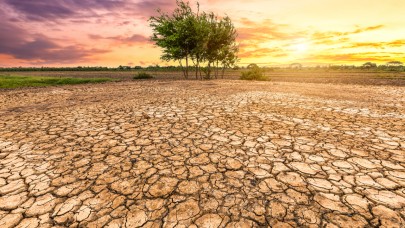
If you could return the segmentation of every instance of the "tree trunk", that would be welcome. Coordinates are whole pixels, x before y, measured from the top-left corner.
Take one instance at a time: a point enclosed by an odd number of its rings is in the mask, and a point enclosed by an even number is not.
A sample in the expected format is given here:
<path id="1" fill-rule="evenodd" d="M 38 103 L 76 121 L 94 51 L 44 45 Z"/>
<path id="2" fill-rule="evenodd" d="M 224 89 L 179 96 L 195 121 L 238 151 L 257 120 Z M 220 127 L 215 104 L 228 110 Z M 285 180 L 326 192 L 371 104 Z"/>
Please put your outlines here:
<path id="1" fill-rule="evenodd" d="M 223 65 L 222 70 L 222 77 L 220 78 L 224 79 L 225 67 L 225 65 Z"/>
<path id="2" fill-rule="evenodd" d="M 218 79 L 219 73 L 219 60 L 217 60 L 216 65 L 216 71 L 215 78 Z"/>
<path id="3" fill-rule="evenodd" d="M 198 79 L 199 65 L 199 59 L 197 55 L 196 64 L 196 70 L 195 75 L 197 81 Z"/>
<path id="4" fill-rule="evenodd" d="M 211 79 L 211 62 L 208 63 L 207 74 L 207 79 Z"/>
<path id="5" fill-rule="evenodd" d="M 188 53 L 186 56 L 186 73 L 185 76 L 186 74 L 186 79 L 188 79 Z"/>
<path id="6" fill-rule="evenodd" d="M 183 72 L 183 75 L 185 79 L 187 79 L 185 70 L 182 64 L 181 60 L 179 60 L 179 63 Z"/>
<path id="7" fill-rule="evenodd" d="M 202 73 L 200 68 L 199 72 L 200 78 L 201 81 L 203 78 Z"/>

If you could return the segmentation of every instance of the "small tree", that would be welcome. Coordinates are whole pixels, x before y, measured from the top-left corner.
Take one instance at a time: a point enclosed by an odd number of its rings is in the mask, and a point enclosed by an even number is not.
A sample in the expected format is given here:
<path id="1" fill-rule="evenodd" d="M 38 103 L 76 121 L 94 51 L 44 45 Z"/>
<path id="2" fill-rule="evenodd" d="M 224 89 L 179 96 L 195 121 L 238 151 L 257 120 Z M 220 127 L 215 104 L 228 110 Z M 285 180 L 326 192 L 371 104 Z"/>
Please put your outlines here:
<path id="1" fill-rule="evenodd" d="M 377 64 L 371 62 L 367 62 L 363 64 L 362 67 L 368 69 L 372 68 L 376 68 L 377 66 Z"/>
<path id="2" fill-rule="evenodd" d="M 391 61 L 387 63 L 388 70 L 391 71 L 402 71 L 403 69 L 403 63 L 399 61 Z"/>
<path id="3" fill-rule="evenodd" d="M 239 50 L 238 46 L 237 46 L 235 41 L 237 37 L 237 33 L 236 30 L 229 17 L 224 17 L 220 22 L 220 46 L 218 50 L 217 63 L 217 75 L 215 76 L 218 76 L 218 69 L 219 71 L 218 63 L 222 63 L 222 79 L 224 75 L 225 68 L 229 68 L 234 66 L 238 60 L 238 58 L 236 54 Z"/>
<path id="4" fill-rule="evenodd" d="M 263 73 L 265 73 L 263 68 L 262 70 L 259 66 L 258 66 L 255 64 L 250 64 L 248 67 L 249 70 L 244 72 L 242 72 L 242 76 L 239 78 L 242 80 L 251 80 L 266 81 L 270 79 Z"/>
<path id="5" fill-rule="evenodd" d="M 198 78 L 198 73 L 201 72 L 201 64 L 205 62 L 207 67 L 203 68 L 207 78 L 211 78 L 212 66 L 215 66 L 215 77 L 217 78 L 219 74 L 219 66 L 220 62 L 224 73 L 225 68 L 233 66 L 237 61 L 237 55 L 238 49 L 236 43 L 236 30 L 232 23 L 230 18 L 226 16 L 220 20 L 214 13 L 199 12 L 199 4 L 197 3 L 198 9 L 197 13 L 193 12 L 189 4 L 181 0 L 177 0 L 177 7 L 171 15 L 169 15 L 158 10 L 159 16 L 150 18 L 149 21 L 153 31 L 151 39 L 158 46 L 163 49 L 162 59 L 168 61 L 178 61 L 184 73 L 184 77 L 188 79 L 189 59 L 193 61 L 196 71 L 196 78 Z M 184 59 L 186 66 L 181 65 Z"/>
<path id="6" fill-rule="evenodd" d="M 260 67 L 256 64 L 254 63 L 253 63 L 252 63 L 248 65 L 247 68 L 248 69 L 255 69 Z"/>
<path id="7" fill-rule="evenodd" d="M 220 58 L 222 66 L 222 79 L 224 78 L 225 70 L 226 68 L 230 68 L 234 67 L 238 60 L 238 58 L 236 54 L 237 53 L 239 49 L 238 46 L 234 45 L 230 46 L 227 46 L 223 48 L 221 54 L 220 53 Z"/>
<path id="8" fill-rule="evenodd" d="M 403 66 L 403 63 L 399 61 L 391 61 L 387 63 L 387 67 L 388 66 L 398 67 Z"/>
<path id="9" fill-rule="evenodd" d="M 194 32 L 193 13 L 189 4 L 182 1 L 177 1 L 177 7 L 171 15 L 169 15 L 158 10 L 159 16 L 150 18 L 149 21 L 153 31 L 153 34 L 151 40 L 155 42 L 157 46 L 161 47 L 163 49 L 163 53 L 161 59 L 168 61 L 178 61 L 183 70 L 185 78 L 188 78 L 188 62 L 190 55 L 195 47 L 197 42 L 194 35 L 195 31 Z M 186 59 L 186 67 L 182 67 L 182 60 Z"/>
<path id="10" fill-rule="evenodd" d="M 208 30 L 208 34 L 205 35 L 207 35 L 201 42 L 204 49 L 202 49 L 200 55 L 201 53 L 203 60 L 208 63 L 207 64 L 206 68 L 203 69 L 205 74 L 205 78 L 210 79 L 211 77 L 212 70 L 211 68 L 212 66 L 218 58 L 218 53 L 220 46 L 220 41 L 221 39 L 220 34 L 220 30 L 219 26 L 218 19 L 214 14 L 215 13 L 208 13 L 210 14 L 203 13 L 202 17 L 203 21 L 201 21 L 203 24 Z"/>
<path id="11" fill-rule="evenodd" d="M 196 69 L 195 76 L 197 80 L 199 75 L 202 80 L 201 69 L 200 65 L 205 61 L 206 57 L 205 53 L 208 47 L 209 35 L 210 37 L 211 30 L 208 19 L 208 15 L 204 11 L 201 15 L 198 10 L 196 17 L 195 24 L 195 35 L 196 39 L 200 42 L 197 42 L 196 46 L 192 52 L 192 58 Z M 199 10 L 199 6 L 198 4 L 198 8 Z"/>
<path id="12" fill-rule="evenodd" d="M 291 65 L 290 63 L 290 68 L 293 69 L 302 69 L 302 64 L 298 63 L 292 63 Z"/>

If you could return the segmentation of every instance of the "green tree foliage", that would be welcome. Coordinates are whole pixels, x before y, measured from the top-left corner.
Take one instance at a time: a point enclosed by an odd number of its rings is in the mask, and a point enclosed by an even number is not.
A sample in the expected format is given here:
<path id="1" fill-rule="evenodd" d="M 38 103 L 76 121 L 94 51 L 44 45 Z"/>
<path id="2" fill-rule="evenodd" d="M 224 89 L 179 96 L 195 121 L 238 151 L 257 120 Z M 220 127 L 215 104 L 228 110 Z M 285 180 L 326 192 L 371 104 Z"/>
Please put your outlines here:
<path id="1" fill-rule="evenodd" d="M 242 72 L 242 76 L 239 78 L 242 80 L 249 80 L 266 81 L 270 79 L 265 75 L 265 73 L 264 69 L 261 68 L 255 64 L 250 64 L 248 67 L 248 71 Z"/>
<path id="2" fill-rule="evenodd" d="M 162 48 L 163 52 L 161 59 L 168 61 L 178 61 L 183 70 L 185 79 L 189 77 L 189 69 L 190 61 L 192 61 L 196 69 L 195 76 L 202 78 L 201 71 L 205 72 L 206 78 L 212 78 L 213 67 L 215 70 L 215 77 L 217 78 L 219 74 L 220 64 L 222 69 L 223 76 L 225 69 L 234 66 L 238 59 L 237 55 L 238 47 L 235 40 L 237 36 L 236 30 L 232 23 L 231 19 L 227 16 L 220 18 L 213 13 L 199 12 L 199 4 L 197 3 L 198 8 L 197 12 L 193 12 L 189 4 L 181 0 L 177 0 L 177 7 L 171 15 L 158 10 L 159 16 L 149 18 L 150 25 L 153 31 L 151 39 L 158 46 Z M 182 66 L 185 61 L 185 67 Z"/>
<path id="3" fill-rule="evenodd" d="M 254 63 L 253 63 L 250 64 L 245 68 L 250 69 L 255 69 L 260 67 L 256 64 Z"/>
<path id="4" fill-rule="evenodd" d="M 362 66 L 364 69 L 370 69 L 378 67 L 377 66 L 377 64 L 375 63 L 369 62 L 364 63 Z"/>
<path id="5" fill-rule="evenodd" d="M 403 63 L 399 61 L 391 61 L 386 64 L 389 66 L 398 66 L 396 67 L 400 66 L 403 66 Z"/>

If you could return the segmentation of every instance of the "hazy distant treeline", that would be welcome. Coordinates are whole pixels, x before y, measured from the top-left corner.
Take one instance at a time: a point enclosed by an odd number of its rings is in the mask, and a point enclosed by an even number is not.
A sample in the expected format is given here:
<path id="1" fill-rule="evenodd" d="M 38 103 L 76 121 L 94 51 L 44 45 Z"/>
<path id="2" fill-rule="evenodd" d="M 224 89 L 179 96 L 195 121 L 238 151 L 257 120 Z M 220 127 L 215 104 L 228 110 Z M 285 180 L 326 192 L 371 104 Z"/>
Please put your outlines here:
<path id="1" fill-rule="evenodd" d="M 96 66 L 96 67 L 83 66 L 73 67 L 4 67 L 0 67 L 0 72 L 27 71 L 150 71 L 173 72 L 182 71 L 182 68 L 179 66 L 162 66 L 156 65 L 154 66 L 143 67 L 141 66 L 129 66 L 107 67 Z M 297 67 L 293 67 L 289 66 L 285 67 L 273 67 L 265 66 L 260 68 L 266 69 L 266 71 L 273 71 L 296 70 L 300 70 L 304 71 L 308 70 L 325 71 L 372 71 L 370 72 L 380 71 L 405 72 L 405 66 L 401 65 L 364 65 L 360 66 L 350 65 L 330 65 L 326 66 L 305 67 L 301 66 Z M 244 66 L 236 66 L 228 69 L 238 70 L 242 70 L 248 68 Z M 190 67 L 191 71 L 193 69 Z"/>
<path id="2" fill-rule="evenodd" d="M 172 66 L 163 66 L 165 67 L 157 66 L 150 66 L 146 67 L 136 66 L 134 67 L 130 66 L 108 67 L 103 67 L 99 66 L 93 67 L 83 66 L 79 66 L 77 67 L 6 67 L 0 68 L 0 71 L 4 71 L 2 72 L 9 71 L 63 71 L 122 71 L 139 70 L 170 71 L 180 71 L 182 67 Z"/>

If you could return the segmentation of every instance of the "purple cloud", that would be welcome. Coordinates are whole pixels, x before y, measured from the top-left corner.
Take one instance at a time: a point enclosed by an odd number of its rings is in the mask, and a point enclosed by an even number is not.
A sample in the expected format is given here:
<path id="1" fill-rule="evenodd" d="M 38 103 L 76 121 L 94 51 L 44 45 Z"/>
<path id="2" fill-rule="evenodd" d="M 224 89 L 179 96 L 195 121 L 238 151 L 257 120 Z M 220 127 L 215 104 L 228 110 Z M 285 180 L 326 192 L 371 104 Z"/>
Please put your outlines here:
<path id="1" fill-rule="evenodd" d="M 110 40 L 118 43 L 121 44 L 131 45 L 136 44 L 143 44 L 150 43 L 150 41 L 149 37 L 140 34 L 136 34 L 129 36 L 116 36 L 104 37 L 100 35 L 94 34 L 90 34 L 87 36 L 91 39 L 96 40 Z"/>
<path id="2" fill-rule="evenodd" d="M 22 16 L 28 20 L 41 21 L 45 21 L 70 18 L 72 19 L 94 17 L 99 16 L 95 11 L 100 9 L 112 13 L 120 13 L 131 14 L 138 17 L 147 17 L 156 14 L 156 9 L 160 8 L 164 11 L 173 9 L 175 5 L 175 1 L 155 0 L 145 0 L 141 1 L 129 0 L 43 0 L 39 1 L 27 0 L 4 0 L 4 3 L 11 7 Z"/>
<path id="3" fill-rule="evenodd" d="M 149 43 L 150 41 L 148 37 L 142 35 L 136 34 L 133 35 L 129 37 L 125 37 L 121 39 L 124 41 L 130 43 Z"/>
<path id="4" fill-rule="evenodd" d="M 19 27 L 6 21 L 0 21 L 0 27 L 2 28 L 2 32 L 0 35 L 0 53 L 10 55 L 17 59 L 37 61 L 43 61 L 48 63 L 53 62 L 59 63 L 76 62 L 87 58 L 95 54 L 104 53 L 108 52 L 107 50 L 93 49 L 86 49 L 75 46 L 61 46 L 56 43 L 50 38 L 43 35 L 31 34 Z"/>
<path id="5" fill-rule="evenodd" d="M 40 1 L 22 0 L 5 0 L 5 3 L 24 15 L 27 19 L 39 21 L 44 20 L 55 18 L 63 18 L 68 17 L 75 14 L 74 10 L 66 4 L 66 1 L 60 1 L 44 0 Z"/>
<path id="6" fill-rule="evenodd" d="M 176 1 L 172 0 L 168 1 L 164 0 L 42 0 L 38 1 L 34 0 L 0 0 L 0 26 L 1 30 L 0 35 L 0 54 L 5 54 L 17 59 L 38 63 L 70 63 L 93 59 L 98 54 L 110 52 L 112 50 L 104 50 L 96 48 L 96 43 L 86 48 L 86 41 L 76 40 L 69 40 L 64 37 L 58 37 L 65 40 L 63 44 L 52 38 L 57 35 L 52 35 L 54 31 L 60 31 L 71 23 L 76 26 L 83 25 L 97 25 L 102 24 L 108 26 L 118 26 L 132 27 L 133 23 L 138 19 L 147 23 L 146 19 L 155 14 L 158 7 L 164 11 L 170 11 L 175 7 Z M 95 35 L 83 34 L 94 40 L 103 39 L 111 41 L 115 44 L 122 45 L 144 45 L 150 42 L 147 35 L 142 35 L 142 31 L 133 31 L 132 35 L 117 34 L 113 37 L 107 30 L 106 34 Z M 81 45 L 76 42 L 83 42 Z M 143 23 L 139 21 L 135 23 Z M 126 30 L 125 34 L 129 34 Z"/>
<path id="7" fill-rule="evenodd" d="M 5 3 L 10 6 L 25 17 L 30 20 L 34 20 L 38 21 L 58 19 L 63 18 L 67 18 L 83 14 L 89 16 L 95 16 L 93 10 L 102 9 L 113 10 L 117 8 L 125 7 L 129 3 L 126 1 L 102 0 L 93 1 L 95 0 L 43 0 L 39 1 L 25 0 L 5 0 Z"/>
<path id="8" fill-rule="evenodd" d="M 176 5 L 176 1 L 174 0 L 169 1 L 161 0 L 154 0 L 156 1 L 150 0 L 143 0 L 145 1 L 140 1 L 136 3 L 135 4 L 137 10 L 145 17 L 149 17 L 156 14 L 158 8 L 164 12 L 172 11 L 175 7 Z"/>

